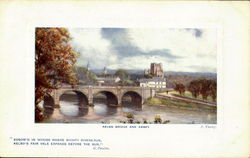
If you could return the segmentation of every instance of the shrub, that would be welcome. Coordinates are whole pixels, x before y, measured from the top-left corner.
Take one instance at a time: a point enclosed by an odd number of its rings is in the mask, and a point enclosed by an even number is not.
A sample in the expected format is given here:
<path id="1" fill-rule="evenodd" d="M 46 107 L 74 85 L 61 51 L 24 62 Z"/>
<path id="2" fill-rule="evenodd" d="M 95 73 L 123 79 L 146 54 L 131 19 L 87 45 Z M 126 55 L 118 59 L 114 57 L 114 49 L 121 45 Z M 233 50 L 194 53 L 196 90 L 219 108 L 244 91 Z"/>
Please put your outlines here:
<path id="1" fill-rule="evenodd" d="M 161 117 L 158 113 L 156 116 L 155 114 L 155 118 L 154 123 L 161 123 L 162 121 Z"/>
<path id="2" fill-rule="evenodd" d="M 170 120 L 166 120 L 162 123 L 165 124 L 166 124 L 170 122 Z"/>
<path id="3" fill-rule="evenodd" d="M 129 113 L 125 114 L 128 119 L 134 119 L 134 115 L 132 113 Z"/>

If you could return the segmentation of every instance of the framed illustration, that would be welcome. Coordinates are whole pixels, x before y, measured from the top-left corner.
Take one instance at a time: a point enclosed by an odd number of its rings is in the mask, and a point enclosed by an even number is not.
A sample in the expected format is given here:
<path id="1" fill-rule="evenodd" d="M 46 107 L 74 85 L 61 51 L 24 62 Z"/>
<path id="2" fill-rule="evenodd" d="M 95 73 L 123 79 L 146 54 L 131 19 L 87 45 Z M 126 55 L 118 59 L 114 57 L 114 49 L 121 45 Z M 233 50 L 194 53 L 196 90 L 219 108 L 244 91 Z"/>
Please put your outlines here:
<path id="1" fill-rule="evenodd" d="M 41 108 L 40 113 L 36 113 L 36 122 L 57 123 L 124 123 L 150 124 L 154 123 L 193 124 L 216 124 L 217 112 L 216 100 L 217 94 L 217 75 L 216 71 L 217 67 L 216 59 L 217 53 L 218 36 L 216 28 L 138 28 L 68 28 L 36 28 L 35 77 L 35 88 L 36 104 Z M 71 40 L 65 41 L 66 38 L 71 38 Z M 44 118 L 39 121 L 39 117 Z"/>
<path id="2" fill-rule="evenodd" d="M 249 62 L 249 1 L 214 1 L 189 2 L 181 1 L 134 1 L 122 2 L 106 1 L 101 2 L 79 1 L 27 1 L 0 1 L 0 35 L 0 123 L 1 127 L 0 136 L 0 157 L 12 157 L 16 156 L 25 157 L 249 157 Z"/>

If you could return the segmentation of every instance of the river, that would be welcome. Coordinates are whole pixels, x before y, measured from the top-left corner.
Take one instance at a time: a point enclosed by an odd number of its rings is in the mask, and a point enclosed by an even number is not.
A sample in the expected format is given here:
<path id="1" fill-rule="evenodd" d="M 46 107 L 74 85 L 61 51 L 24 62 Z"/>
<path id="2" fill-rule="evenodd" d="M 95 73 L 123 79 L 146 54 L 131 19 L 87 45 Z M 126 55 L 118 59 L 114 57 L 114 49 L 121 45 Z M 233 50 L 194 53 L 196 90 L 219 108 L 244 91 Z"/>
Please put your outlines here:
<path id="1" fill-rule="evenodd" d="M 94 106 L 92 107 L 84 106 L 83 108 L 79 108 L 79 102 L 77 97 L 70 94 L 64 94 L 60 100 L 60 108 L 55 108 L 55 109 L 44 107 L 44 111 L 46 118 L 43 122 L 50 123 L 104 123 L 124 123 L 128 121 L 128 115 L 132 115 L 134 123 L 154 123 L 155 115 L 160 116 L 162 122 L 167 120 L 167 123 L 174 124 L 216 124 L 217 116 L 216 112 L 193 109 L 182 109 L 175 107 L 171 107 L 163 105 L 150 105 L 144 104 L 140 107 L 131 105 L 132 104 L 126 104 L 120 107 L 109 106 L 103 103 L 102 97 L 94 99 Z"/>

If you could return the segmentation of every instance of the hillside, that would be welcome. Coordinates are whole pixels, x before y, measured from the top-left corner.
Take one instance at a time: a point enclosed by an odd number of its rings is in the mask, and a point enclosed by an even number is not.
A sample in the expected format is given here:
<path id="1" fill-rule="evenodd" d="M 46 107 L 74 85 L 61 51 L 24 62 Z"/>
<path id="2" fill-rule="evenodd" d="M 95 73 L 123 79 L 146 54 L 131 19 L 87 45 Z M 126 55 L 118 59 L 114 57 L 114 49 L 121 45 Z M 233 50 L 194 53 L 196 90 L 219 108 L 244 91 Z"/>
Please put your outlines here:
<path id="1" fill-rule="evenodd" d="M 204 72 L 181 72 L 171 71 L 167 71 L 164 73 L 167 80 L 167 87 L 172 88 L 174 87 L 174 81 L 178 81 L 183 83 L 186 87 L 192 80 L 195 80 L 201 78 L 217 79 L 217 75 L 216 73 Z M 130 79 L 132 80 L 136 80 L 142 78 L 143 78 L 143 76 L 144 70 L 127 70 L 130 75 Z M 96 74 L 100 74 L 104 71 L 101 69 L 92 69 L 90 71 Z M 113 75 L 116 71 L 117 70 L 108 69 L 108 74 L 109 74 Z"/>

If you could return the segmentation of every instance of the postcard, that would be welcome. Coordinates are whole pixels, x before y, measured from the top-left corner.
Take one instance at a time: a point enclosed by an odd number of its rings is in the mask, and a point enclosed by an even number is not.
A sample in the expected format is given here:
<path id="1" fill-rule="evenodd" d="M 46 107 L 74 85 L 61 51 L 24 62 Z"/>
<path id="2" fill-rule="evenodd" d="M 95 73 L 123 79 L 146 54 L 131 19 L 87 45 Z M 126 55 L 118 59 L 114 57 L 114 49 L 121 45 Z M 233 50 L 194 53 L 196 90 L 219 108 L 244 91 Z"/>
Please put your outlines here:
<path id="1" fill-rule="evenodd" d="M 0 133 L 0 156 L 5 157 L 11 156 L 32 157 L 107 157 L 249 157 L 249 86 L 249 2 L 212 2 L 208 1 L 200 2 L 134 1 L 122 2 L 107 1 L 101 2 L 79 1 L 11 1 L 1 1 L 0 6 L 1 41 L 0 48 L 0 71 L 1 75 L 0 82 L 0 112 L 1 116 L 0 123 L 2 129 Z"/>

